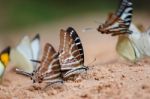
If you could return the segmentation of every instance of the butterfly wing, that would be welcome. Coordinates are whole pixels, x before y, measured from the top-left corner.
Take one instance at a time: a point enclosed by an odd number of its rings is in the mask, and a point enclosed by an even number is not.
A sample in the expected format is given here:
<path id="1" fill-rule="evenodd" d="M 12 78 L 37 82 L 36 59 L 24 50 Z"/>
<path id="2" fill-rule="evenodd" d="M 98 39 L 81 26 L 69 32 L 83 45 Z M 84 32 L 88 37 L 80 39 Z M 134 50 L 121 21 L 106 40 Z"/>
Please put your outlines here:
<path id="1" fill-rule="evenodd" d="M 118 15 L 120 19 L 126 22 L 124 23 L 129 27 L 131 23 L 132 19 L 133 5 L 131 1 L 132 0 L 121 0 L 120 6 L 119 7 L 116 13 L 117 17 Z"/>
<path id="2" fill-rule="evenodd" d="M 59 58 L 62 70 L 63 71 L 67 71 L 64 76 L 65 77 L 66 77 L 70 76 L 74 74 L 78 74 L 79 73 L 78 71 L 82 69 L 83 70 L 85 71 L 87 69 L 84 65 L 84 54 L 82 44 L 79 37 L 76 32 L 72 27 L 70 27 L 65 31 L 66 30 L 61 30 L 60 35 L 60 43 L 59 54 L 60 52 Z"/>
<path id="3" fill-rule="evenodd" d="M 150 48 L 150 29 L 149 29 L 145 32 L 141 33 L 141 36 L 139 41 L 138 44 L 139 45 L 141 50 L 142 50 L 144 55 L 146 56 L 150 56 L 150 50 L 149 52 Z"/>
<path id="4" fill-rule="evenodd" d="M 52 83 L 58 82 L 62 82 L 61 71 L 61 69 L 58 57 L 59 55 L 55 50 L 52 45 L 51 45 L 48 43 L 47 42 L 44 48 L 44 52 L 42 58 L 41 63 L 36 72 L 35 71 L 34 80 L 33 78 L 34 82 L 39 82 L 39 83 L 43 82 Z"/>
<path id="5" fill-rule="evenodd" d="M 40 35 L 38 34 L 32 39 L 31 43 L 32 55 L 32 59 L 35 60 L 39 60 L 40 50 Z M 34 62 L 32 63 L 34 67 L 34 69 L 35 69 L 37 65 L 38 64 Z"/>
<path id="6" fill-rule="evenodd" d="M 8 64 L 10 60 L 9 53 L 10 55 L 10 47 L 6 47 L 0 54 L 0 79 L 2 77 L 6 67 Z"/>
<path id="7" fill-rule="evenodd" d="M 119 54 L 120 55 L 126 59 L 132 61 L 130 62 L 135 62 L 137 58 L 136 53 L 134 47 L 128 37 L 123 36 L 119 36 L 119 40 L 117 44 L 116 49 Z"/>
<path id="8" fill-rule="evenodd" d="M 80 60 L 79 58 L 80 61 L 81 59 L 80 64 L 84 64 L 84 52 L 82 44 L 80 39 L 76 31 L 71 27 L 70 26 L 67 30 L 67 33 L 70 34 L 70 35 L 72 38 L 74 42 L 77 47 L 76 51 L 77 50 L 78 50 L 80 54 L 79 53 L 80 58 L 79 56 Z M 73 49 L 72 48 L 72 50 L 73 50 Z M 77 56 L 76 55 L 76 57 L 77 57 Z"/>
<path id="9" fill-rule="evenodd" d="M 120 6 L 119 7 L 116 13 L 116 17 L 117 15 L 119 19 L 118 22 L 119 23 L 118 28 L 115 29 L 119 31 L 115 31 L 111 33 L 114 33 L 112 34 L 113 36 L 121 34 L 128 34 L 126 33 L 131 34 L 132 33 L 129 29 L 130 26 L 132 21 L 133 8 L 133 4 L 132 4 L 131 0 L 121 0 Z"/>
<path id="10" fill-rule="evenodd" d="M 30 60 L 31 58 L 32 60 L 32 51 L 30 43 L 30 40 L 28 36 L 25 36 L 20 43 L 16 48 L 12 49 L 10 55 L 11 61 L 17 68 L 29 73 L 32 73 L 34 69 L 32 64 Z"/>

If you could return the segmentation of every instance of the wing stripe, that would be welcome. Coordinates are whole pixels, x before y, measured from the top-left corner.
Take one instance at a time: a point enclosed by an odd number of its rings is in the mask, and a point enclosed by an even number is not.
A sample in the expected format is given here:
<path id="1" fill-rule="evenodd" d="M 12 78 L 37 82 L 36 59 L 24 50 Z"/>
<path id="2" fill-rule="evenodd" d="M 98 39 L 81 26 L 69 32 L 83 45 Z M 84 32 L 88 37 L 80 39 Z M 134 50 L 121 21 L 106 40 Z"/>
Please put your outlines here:
<path id="1" fill-rule="evenodd" d="M 76 31 L 71 27 L 70 26 L 67 30 L 68 34 L 69 32 L 71 36 L 75 42 L 76 43 L 80 42 L 81 44 L 77 45 L 78 49 L 83 49 L 83 47 L 81 41 L 79 38 L 79 37 Z M 84 62 L 84 56 L 83 54 L 81 57 L 83 60 L 81 63 L 83 64 Z M 83 50 L 80 50 L 80 54 L 82 54 L 83 53 L 84 54 L 84 52 Z"/>

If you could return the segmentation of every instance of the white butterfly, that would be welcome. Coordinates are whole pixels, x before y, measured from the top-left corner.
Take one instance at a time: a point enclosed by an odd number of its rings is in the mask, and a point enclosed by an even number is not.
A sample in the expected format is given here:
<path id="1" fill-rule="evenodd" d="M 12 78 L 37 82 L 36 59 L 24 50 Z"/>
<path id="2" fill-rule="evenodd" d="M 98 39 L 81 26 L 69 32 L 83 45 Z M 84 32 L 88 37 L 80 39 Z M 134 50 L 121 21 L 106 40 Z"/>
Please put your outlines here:
<path id="1" fill-rule="evenodd" d="M 40 49 L 40 37 L 38 33 L 31 41 L 28 36 L 25 36 L 17 46 L 17 47 L 12 49 L 10 55 L 11 61 L 16 68 L 17 68 L 16 71 L 23 71 L 27 73 L 32 73 L 36 68 L 37 63 L 30 61 L 33 60 L 37 60 L 39 59 Z"/>

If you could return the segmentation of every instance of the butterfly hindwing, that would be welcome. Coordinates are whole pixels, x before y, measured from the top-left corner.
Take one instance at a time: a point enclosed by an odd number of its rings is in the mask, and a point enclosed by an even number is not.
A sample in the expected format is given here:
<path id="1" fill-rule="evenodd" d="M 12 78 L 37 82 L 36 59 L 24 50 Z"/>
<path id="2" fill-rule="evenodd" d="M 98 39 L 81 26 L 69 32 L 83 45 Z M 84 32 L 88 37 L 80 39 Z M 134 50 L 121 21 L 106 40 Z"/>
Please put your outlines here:
<path id="1" fill-rule="evenodd" d="M 119 41 L 116 46 L 116 49 L 119 54 L 120 55 L 126 59 L 132 61 L 130 62 L 135 62 L 137 58 L 136 52 L 131 41 L 130 41 L 128 37 L 123 36 L 119 36 Z"/>

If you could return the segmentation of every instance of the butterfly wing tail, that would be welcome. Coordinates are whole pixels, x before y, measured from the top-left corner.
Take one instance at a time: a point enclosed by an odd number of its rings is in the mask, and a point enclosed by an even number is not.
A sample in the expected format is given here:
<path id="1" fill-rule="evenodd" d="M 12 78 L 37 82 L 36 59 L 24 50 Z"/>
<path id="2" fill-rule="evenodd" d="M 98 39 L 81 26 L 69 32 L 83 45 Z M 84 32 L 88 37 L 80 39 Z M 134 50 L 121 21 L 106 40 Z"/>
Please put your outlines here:
<path id="1" fill-rule="evenodd" d="M 63 75 L 64 80 L 65 79 L 74 75 L 77 75 L 83 73 L 88 70 L 88 67 L 84 66 L 80 66 L 82 67 L 75 68 L 68 71 Z"/>

